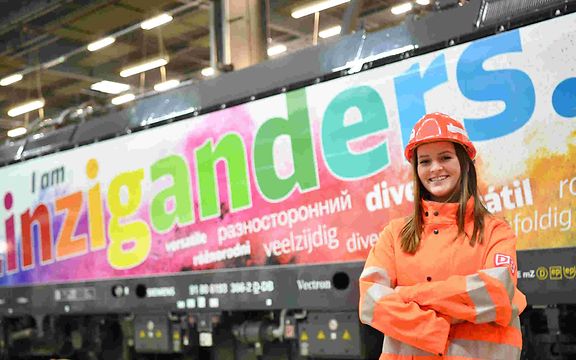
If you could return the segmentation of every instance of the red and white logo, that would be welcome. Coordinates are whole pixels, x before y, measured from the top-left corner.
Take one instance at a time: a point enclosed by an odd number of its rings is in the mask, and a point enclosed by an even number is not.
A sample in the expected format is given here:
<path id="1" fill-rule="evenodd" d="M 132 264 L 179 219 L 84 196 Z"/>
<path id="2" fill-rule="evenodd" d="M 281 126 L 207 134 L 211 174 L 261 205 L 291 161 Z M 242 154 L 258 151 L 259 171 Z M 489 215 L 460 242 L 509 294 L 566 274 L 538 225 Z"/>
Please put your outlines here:
<path id="1" fill-rule="evenodd" d="M 511 256 L 506 255 L 498 253 L 496 254 L 495 255 L 495 265 L 498 266 L 505 265 L 509 265 L 513 263 L 512 258 Z"/>
<path id="2" fill-rule="evenodd" d="M 499 253 L 497 253 L 496 252 L 494 261 L 496 266 L 509 266 L 513 275 L 515 272 L 515 266 L 514 261 L 513 261 L 511 256 Z"/>

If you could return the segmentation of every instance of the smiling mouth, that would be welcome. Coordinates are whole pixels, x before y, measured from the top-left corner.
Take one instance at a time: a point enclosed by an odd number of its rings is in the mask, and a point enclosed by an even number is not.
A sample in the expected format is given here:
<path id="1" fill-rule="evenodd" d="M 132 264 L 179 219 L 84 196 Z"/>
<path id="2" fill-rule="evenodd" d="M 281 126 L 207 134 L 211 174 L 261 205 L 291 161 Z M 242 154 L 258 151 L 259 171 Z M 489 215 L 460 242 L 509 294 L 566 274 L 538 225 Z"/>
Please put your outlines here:
<path id="1" fill-rule="evenodd" d="M 441 176 L 437 177 L 431 178 L 428 180 L 432 183 L 439 182 L 444 180 L 448 178 L 448 176 Z"/>

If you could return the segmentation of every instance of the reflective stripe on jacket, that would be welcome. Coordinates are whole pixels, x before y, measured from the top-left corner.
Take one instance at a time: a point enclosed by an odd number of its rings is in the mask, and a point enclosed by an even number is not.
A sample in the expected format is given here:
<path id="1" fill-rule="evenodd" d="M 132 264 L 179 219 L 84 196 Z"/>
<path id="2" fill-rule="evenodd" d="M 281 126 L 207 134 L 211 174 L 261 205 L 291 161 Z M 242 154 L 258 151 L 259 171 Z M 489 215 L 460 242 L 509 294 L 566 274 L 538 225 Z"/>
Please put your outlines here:
<path id="1" fill-rule="evenodd" d="M 382 232 L 377 242 L 369 254 L 360 281 L 360 318 L 363 323 L 370 325 L 385 334 L 381 359 L 492 359 L 519 359 L 522 345 L 522 339 L 518 315 L 526 306 L 525 296 L 516 288 L 516 237 L 506 222 L 493 216 L 486 216 L 483 243 L 470 246 L 468 242 L 473 230 L 473 199 L 469 200 L 466 211 L 465 235 L 458 236 L 457 219 L 458 204 L 423 201 L 424 225 L 421 241 L 416 254 L 409 254 L 402 251 L 400 233 L 405 223 L 404 219 L 393 220 Z"/>

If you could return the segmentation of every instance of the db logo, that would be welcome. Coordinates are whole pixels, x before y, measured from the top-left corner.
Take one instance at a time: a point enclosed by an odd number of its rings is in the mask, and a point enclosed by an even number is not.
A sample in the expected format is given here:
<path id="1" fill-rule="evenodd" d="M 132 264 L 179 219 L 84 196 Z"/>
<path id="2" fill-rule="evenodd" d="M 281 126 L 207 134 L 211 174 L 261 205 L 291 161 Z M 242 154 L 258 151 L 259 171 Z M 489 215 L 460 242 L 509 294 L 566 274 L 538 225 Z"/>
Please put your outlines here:
<path id="1" fill-rule="evenodd" d="M 509 266 L 513 275 L 515 272 L 515 265 L 513 261 L 511 256 L 503 254 L 497 253 L 495 256 L 494 262 L 496 266 Z"/>

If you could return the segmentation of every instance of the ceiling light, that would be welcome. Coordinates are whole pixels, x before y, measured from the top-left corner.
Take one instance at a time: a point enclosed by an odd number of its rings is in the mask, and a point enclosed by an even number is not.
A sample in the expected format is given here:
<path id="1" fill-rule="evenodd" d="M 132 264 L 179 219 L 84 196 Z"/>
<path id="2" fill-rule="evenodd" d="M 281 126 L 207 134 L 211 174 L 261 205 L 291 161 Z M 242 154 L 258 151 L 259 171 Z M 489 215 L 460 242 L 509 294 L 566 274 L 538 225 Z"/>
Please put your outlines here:
<path id="1" fill-rule="evenodd" d="M 413 7 L 412 4 L 413 3 L 408 2 L 392 7 L 391 10 L 392 14 L 397 15 L 398 15 L 411 11 Z"/>
<path id="2" fill-rule="evenodd" d="M 130 89 L 130 86 L 126 84 L 108 81 L 101 81 L 91 85 L 90 87 L 92 90 L 99 91 L 104 93 L 113 94 L 118 94 L 122 92 L 126 91 Z"/>
<path id="3" fill-rule="evenodd" d="M 8 131 L 7 132 L 7 136 L 12 138 L 17 137 L 23 135 L 27 132 L 27 129 L 23 127 L 19 127 L 17 128 L 12 129 Z"/>
<path id="4" fill-rule="evenodd" d="M 215 70 L 211 67 L 206 67 L 208 68 L 204 68 L 201 70 L 201 74 L 206 77 L 209 77 L 214 75 L 215 74 Z"/>
<path id="5" fill-rule="evenodd" d="M 268 56 L 274 56 L 282 53 L 287 51 L 287 47 L 285 45 L 281 44 L 273 46 L 269 48 L 268 48 L 267 52 Z"/>
<path id="6" fill-rule="evenodd" d="M 23 79 L 23 75 L 18 73 L 0 79 L 0 86 L 7 86 L 11 84 L 15 83 Z"/>
<path id="7" fill-rule="evenodd" d="M 124 69 L 120 72 L 120 77 L 128 77 L 140 73 L 156 68 L 166 65 L 168 62 L 168 58 L 157 58 L 152 60 Z"/>
<path id="8" fill-rule="evenodd" d="M 113 37 L 107 37 L 91 43 L 87 45 L 87 49 L 92 52 L 101 49 L 114 43 L 117 40 Z"/>
<path id="9" fill-rule="evenodd" d="M 416 3 L 420 5 L 425 6 L 430 4 L 430 0 L 416 0 Z"/>
<path id="10" fill-rule="evenodd" d="M 333 36 L 338 35 L 341 33 L 341 26 L 338 25 L 338 26 L 331 27 L 321 31 L 318 34 L 320 38 L 328 38 Z"/>
<path id="11" fill-rule="evenodd" d="M 180 81 L 176 79 L 172 79 L 164 82 L 158 83 L 154 85 L 154 90 L 159 92 L 174 88 L 180 84 Z"/>
<path id="12" fill-rule="evenodd" d="M 169 22 L 173 20 L 173 17 L 165 13 L 145 21 L 143 21 L 140 25 L 141 28 L 145 30 L 149 30 Z"/>
<path id="13" fill-rule="evenodd" d="M 43 107 L 45 103 L 44 99 L 37 99 L 17 106 L 13 108 L 12 108 L 8 111 L 8 115 L 11 117 L 15 117 L 22 114 L 35 110 L 39 109 Z"/>
<path id="14" fill-rule="evenodd" d="M 131 101 L 135 99 L 135 95 L 131 93 L 127 93 L 117 97 L 113 98 L 111 101 L 112 104 L 117 105 L 123 104 Z"/>
<path id="15" fill-rule="evenodd" d="M 62 63 L 66 60 L 66 57 L 62 56 L 59 57 L 42 64 L 42 68 L 45 69 L 47 69 L 53 67 Z"/>
<path id="16" fill-rule="evenodd" d="M 300 7 L 293 10 L 291 14 L 292 18 L 299 18 L 333 7 L 349 2 L 351 0 L 325 0 L 323 1 L 318 1 L 309 5 Z"/>

